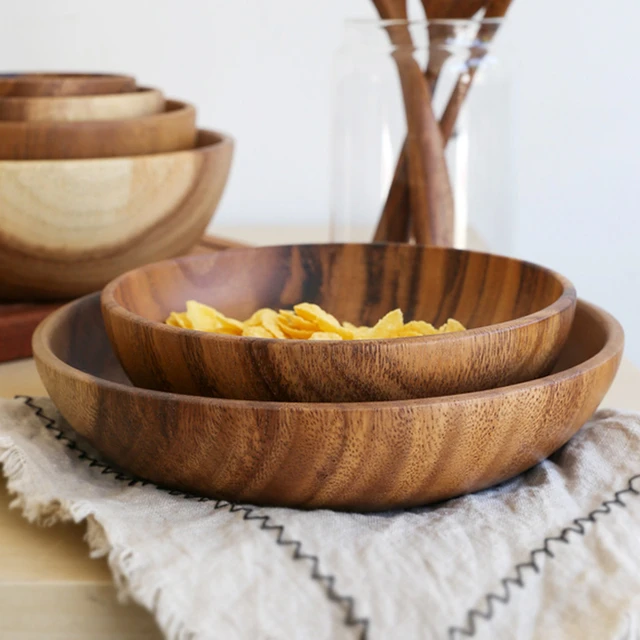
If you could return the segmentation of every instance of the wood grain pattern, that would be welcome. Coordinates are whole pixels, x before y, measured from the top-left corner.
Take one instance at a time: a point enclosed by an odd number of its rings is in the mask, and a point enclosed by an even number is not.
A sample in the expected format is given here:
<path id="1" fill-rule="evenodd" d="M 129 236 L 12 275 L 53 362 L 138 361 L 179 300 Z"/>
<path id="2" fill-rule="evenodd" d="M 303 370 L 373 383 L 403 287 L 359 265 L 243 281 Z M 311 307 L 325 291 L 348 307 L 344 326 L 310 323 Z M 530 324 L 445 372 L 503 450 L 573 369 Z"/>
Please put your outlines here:
<path id="1" fill-rule="evenodd" d="M 18 162 L 8 161 L 0 162 L 0 299 L 7 301 L 66 299 L 100 289 L 107 282 L 121 273 L 140 265 L 185 253 L 200 240 L 216 208 L 227 182 L 233 150 L 233 140 L 221 133 L 201 130 L 197 148 L 188 151 L 136 157 L 93 160 Z"/>
<path id="2" fill-rule="evenodd" d="M 449 7 L 445 18 L 453 20 L 466 20 L 474 18 L 480 11 L 484 9 L 487 4 L 488 0 L 454 0 Z"/>
<path id="3" fill-rule="evenodd" d="M 53 303 L 3 303 L 0 299 L 0 363 L 11 361 L 17 359 L 32 357 L 32 336 L 37 325 L 54 311 L 63 306 L 67 302 Z M 196 255 L 245 246 L 241 243 L 214 236 L 204 236 L 188 253 L 188 255 Z"/>
<path id="4" fill-rule="evenodd" d="M 554 375 L 523 384 L 478 393 L 404 402 L 338 405 L 332 404 L 258 403 L 175 395 L 132 388 L 109 345 L 100 314 L 98 296 L 82 299 L 55 313 L 35 332 L 34 349 L 38 370 L 51 397 L 71 425 L 114 463 L 143 478 L 194 493 L 240 502 L 294 507 L 379 510 L 420 505 L 475 491 L 499 483 L 533 466 L 567 442 L 597 408 L 615 376 L 623 349 L 623 334 L 619 325 L 609 314 L 580 302 L 571 334 Z"/>
<path id="5" fill-rule="evenodd" d="M 105 74 L 61 73 L 0 73 L 0 96 L 21 96 L 25 97 L 44 96 L 54 96 L 87 95 L 109 94 L 134 91 L 136 87 L 135 77 L 125 75 Z"/>
<path id="6" fill-rule="evenodd" d="M 155 89 L 141 88 L 134 92 L 106 95 L 38 97 L 8 97 L 0 98 L 0 120 L 7 121 L 64 121 L 68 122 L 114 120 L 136 118 L 161 113 L 165 108 L 165 100 L 163 94 Z"/>
<path id="7" fill-rule="evenodd" d="M 449 246 L 453 245 L 453 218 L 454 208 L 452 191 L 439 126 L 431 107 L 432 99 L 431 89 L 424 80 L 423 73 L 414 56 L 414 48 L 407 20 L 406 0 L 372 0 L 381 18 L 390 22 L 386 28 L 394 48 L 392 55 L 398 68 L 407 122 L 407 141 L 405 146 L 407 155 L 406 182 L 417 241 L 423 244 Z"/>
<path id="8" fill-rule="evenodd" d="M 451 55 L 452 47 L 446 44 L 449 40 L 454 41 L 460 26 L 456 21 L 463 19 L 468 20 L 472 18 L 483 8 L 486 0 L 466 0 L 461 2 L 448 0 L 421 0 L 427 19 L 427 27 L 429 35 L 429 51 L 428 64 L 423 76 L 433 96 L 444 65 Z M 377 227 L 373 237 L 374 242 L 409 242 L 412 235 L 416 238 L 420 237 L 411 205 L 408 180 L 408 146 L 406 140 L 400 153 L 388 195 Z M 452 207 L 447 225 L 448 237 L 439 243 L 449 247 L 453 244 L 454 224 L 454 212 Z M 445 149 L 449 138 L 442 136 L 442 144 Z M 426 211 L 424 214 L 430 219 L 431 215 Z"/>
<path id="9" fill-rule="evenodd" d="M 411 399 L 484 389 L 531 379 L 550 370 L 568 334 L 577 297 L 571 284 L 557 274 L 531 264 L 486 254 L 399 244 L 395 245 L 317 245 L 244 249 L 165 262 L 128 273 L 106 286 L 102 294 L 105 316 L 117 352 L 130 378 L 137 386 L 181 393 L 251 400 L 346 402 Z M 245 319 L 261 306 L 280 310 L 304 301 L 318 304 L 341 320 L 371 326 L 388 311 L 400 307 L 408 319 L 421 319 L 440 325 L 452 316 L 474 331 L 437 336 L 400 339 L 330 342 L 270 340 L 224 336 L 179 329 L 163 324 L 172 310 L 182 311 L 190 298 L 214 306 L 233 318 Z"/>
<path id="10" fill-rule="evenodd" d="M 0 159 L 12 160 L 79 159 L 134 156 L 192 149 L 196 138 L 196 115 L 194 107 L 185 103 L 168 100 L 164 112 L 152 115 L 123 120 L 76 122 L 23 121 L 19 122 L 0 121 Z"/>

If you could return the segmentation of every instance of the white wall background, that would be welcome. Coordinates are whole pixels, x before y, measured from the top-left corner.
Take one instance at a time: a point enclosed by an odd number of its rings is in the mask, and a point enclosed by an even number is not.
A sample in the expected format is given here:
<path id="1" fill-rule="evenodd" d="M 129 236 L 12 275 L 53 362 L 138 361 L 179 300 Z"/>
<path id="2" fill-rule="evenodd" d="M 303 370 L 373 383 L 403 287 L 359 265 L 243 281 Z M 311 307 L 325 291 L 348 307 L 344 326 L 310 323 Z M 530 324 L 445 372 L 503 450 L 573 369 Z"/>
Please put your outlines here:
<path id="1" fill-rule="evenodd" d="M 119 70 L 133 73 L 145 84 L 163 87 L 168 94 L 196 103 L 201 124 L 229 131 L 239 140 L 233 174 L 215 225 L 281 223 L 316 224 L 328 221 L 330 60 L 340 41 L 344 18 L 373 15 L 369 0 L 93 0 L 0 0 L 0 57 L 2 70 L 54 69 Z M 510 58 L 515 70 L 515 118 L 517 191 L 515 252 L 558 269 L 574 280 L 581 295 L 608 308 L 620 318 L 627 329 L 630 356 L 640 364 L 639 296 L 640 184 L 640 91 L 635 27 L 640 21 L 639 0 L 515 0 L 508 24 L 502 31 L 497 55 Z"/>

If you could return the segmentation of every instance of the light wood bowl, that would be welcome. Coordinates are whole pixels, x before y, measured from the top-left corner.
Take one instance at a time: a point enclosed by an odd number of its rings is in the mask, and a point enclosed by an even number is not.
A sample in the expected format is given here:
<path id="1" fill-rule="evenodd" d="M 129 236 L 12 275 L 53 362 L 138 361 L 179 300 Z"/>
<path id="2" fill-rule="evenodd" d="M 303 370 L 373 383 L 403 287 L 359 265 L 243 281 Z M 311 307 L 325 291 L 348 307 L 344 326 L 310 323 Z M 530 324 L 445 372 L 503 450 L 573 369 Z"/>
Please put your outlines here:
<path id="1" fill-rule="evenodd" d="M 480 390 L 529 380 L 550 371 L 570 330 L 576 301 L 575 290 L 566 279 L 542 267 L 488 254 L 402 244 L 394 245 L 318 245 L 245 249 L 162 262 L 126 274 L 104 288 L 102 299 L 107 327 L 124 368 L 136 386 L 179 393 L 248 400 L 310 402 L 358 402 L 421 398 Z M 439 325 L 454 317 L 471 330 L 460 333 L 426 337 L 336 342 L 261 339 L 218 335 L 170 327 L 163 323 L 171 311 L 182 311 L 190 298 L 213 306 L 232 317 L 246 320 L 257 308 L 285 309 L 303 301 L 316 303 L 343 321 L 370 326 L 392 309 L 401 308 L 406 318 L 424 320 Z"/>
<path id="2" fill-rule="evenodd" d="M 211 131 L 201 131 L 196 149 L 181 152 L 113 159 L 26 162 L 0 161 L 0 300 L 37 300 L 66 299 L 97 290 L 120 273 L 147 263 L 186 253 L 201 237 L 217 206 L 227 181 L 234 144 L 228 136 Z"/>
<path id="3" fill-rule="evenodd" d="M 155 89 L 141 88 L 134 92 L 106 95 L 37 97 L 8 97 L 0 98 L 0 121 L 62 121 L 66 122 L 116 120 L 135 118 L 161 113 L 165 108 L 165 100 L 163 94 Z"/>
<path id="4" fill-rule="evenodd" d="M 102 74 L 68 73 L 32 73 L 0 73 L 0 96 L 62 96 L 108 94 L 135 91 L 136 82 L 134 77 L 124 75 Z"/>
<path id="5" fill-rule="evenodd" d="M 17 160 L 74 159 L 133 156 L 192 149 L 196 138 L 196 113 L 193 106 L 182 102 L 168 100 L 164 111 L 157 114 L 124 120 L 75 122 L 24 121 L 20 122 L 0 121 L 0 159 Z"/>
<path id="6" fill-rule="evenodd" d="M 585 303 L 579 303 L 572 331 L 554 375 L 526 383 L 478 393 L 404 402 L 338 405 L 259 403 L 185 396 L 138 389 L 130 385 L 112 350 L 103 326 L 98 295 L 77 301 L 55 313 L 37 329 L 33 344 L 37 367 L 47 391 L 66 420 L 112 462 L 138 476 L 169 487 L 232 501 L 293 507 L 380 510 L 426 504 L 482 489 L 511 478 L 541 461 L 567 442 L 595 411 L 615 377 L 623 349 L 623 330 L 610 315 Z"/>

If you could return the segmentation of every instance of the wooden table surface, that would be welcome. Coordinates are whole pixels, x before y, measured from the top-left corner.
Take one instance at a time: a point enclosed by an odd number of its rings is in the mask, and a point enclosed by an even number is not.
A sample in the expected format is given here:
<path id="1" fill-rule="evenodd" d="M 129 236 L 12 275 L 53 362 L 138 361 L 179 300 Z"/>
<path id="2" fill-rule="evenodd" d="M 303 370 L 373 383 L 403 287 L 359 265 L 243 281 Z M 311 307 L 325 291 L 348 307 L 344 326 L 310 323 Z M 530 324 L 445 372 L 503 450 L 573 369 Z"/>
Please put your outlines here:
<path id="1" fill-rule="evenodd" d="M 124 606 L 118 603 L 106 560 L 90 560 L 83 538 L 85 525 L 65 524 L 46 529 L 28 524 L 17 511 L 8 509 L 9 500 L 4 482 L 0 480 L 0 639 L 15 640 L 154 640 L 162 637 L 149 613 L 134 604 Z M 16 395 L 47 395 L 37 375 L 33 361 L 29 359 L 0 365 L 0 397 L 12 398 Z M 640 371 L 625 359 L 614 385 L 604 402 L 604 406 L 640 411 Z M 268 244 L 274 241 L 269 234 L 255 232 L 250 234 L 245 231 L 240 236 L 248 242 Z M 279 233 L 280 242 L 290 241 Z M 226 237 L 234 235 L 225 229 Z"/>

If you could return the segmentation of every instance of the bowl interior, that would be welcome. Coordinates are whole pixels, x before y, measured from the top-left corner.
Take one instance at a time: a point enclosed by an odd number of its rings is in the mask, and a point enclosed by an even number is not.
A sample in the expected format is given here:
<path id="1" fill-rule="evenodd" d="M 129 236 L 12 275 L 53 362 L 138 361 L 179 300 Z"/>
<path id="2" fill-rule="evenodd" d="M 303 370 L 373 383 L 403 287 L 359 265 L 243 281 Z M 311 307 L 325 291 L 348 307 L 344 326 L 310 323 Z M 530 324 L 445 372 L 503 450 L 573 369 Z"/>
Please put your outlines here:
<path id="1" fill-rule="evenodd" d="M 55 357 L 75 369 L 99 378 L 128 386 L 132 385 L 119 362 L 108 339 L 101 313 L 98 294 L 92 294 L 59 311 L 67 316 L 64 322 L 58 322 L 49 336 L 50 341 L 48 346 Z M 575 319 L 569 338 L 552 373 L 560 373 L 582 364 L 602 351 L 609 338 L 607 327 L 604 323 L 595 321 L 594 308 L 578 301 Z"/>
<path id="2" fill-rule="evenodd" d="M 213 306 L 228 315 L 243 320 L 260 307 L 287 308 L 304 301 L 318 304 L 342 321 L 371 325 L 395 307 L 402 309 L 406 319 L 426 320 L 437 325 L 455 317 L 469 328 L 477 328 L 518 319 L 540 311 L 553 304 L 566 292 L 574 292 L 570 284 L 559 275 L 541 267 L 513 259 L 473 252 L 406 245 L 307 245 L 233 250 L 154 264 L 124 275 L 110 288 L 117 303 L 132 313 L 152 322 L 163 322 L 171 311 L 183 311 L 186 300 L 193 299 Z"/>

